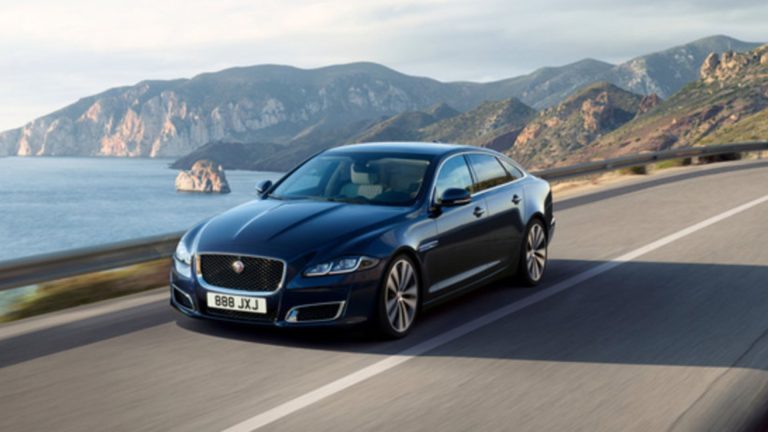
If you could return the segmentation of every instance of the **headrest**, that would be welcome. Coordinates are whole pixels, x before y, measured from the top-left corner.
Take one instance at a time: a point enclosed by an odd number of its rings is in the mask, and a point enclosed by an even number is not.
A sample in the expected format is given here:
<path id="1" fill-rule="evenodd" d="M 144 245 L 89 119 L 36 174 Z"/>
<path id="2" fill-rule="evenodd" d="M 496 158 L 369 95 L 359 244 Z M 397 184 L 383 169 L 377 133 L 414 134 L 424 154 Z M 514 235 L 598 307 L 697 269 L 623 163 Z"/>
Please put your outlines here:
<path id="1" fill-rule="evenodd" d="M 352 167 L 350 178 L 353 184 L 375 184 L 378 180 L 378 176 L 370 168 L 366 166 L 362 163 L 354 163 Z"/>

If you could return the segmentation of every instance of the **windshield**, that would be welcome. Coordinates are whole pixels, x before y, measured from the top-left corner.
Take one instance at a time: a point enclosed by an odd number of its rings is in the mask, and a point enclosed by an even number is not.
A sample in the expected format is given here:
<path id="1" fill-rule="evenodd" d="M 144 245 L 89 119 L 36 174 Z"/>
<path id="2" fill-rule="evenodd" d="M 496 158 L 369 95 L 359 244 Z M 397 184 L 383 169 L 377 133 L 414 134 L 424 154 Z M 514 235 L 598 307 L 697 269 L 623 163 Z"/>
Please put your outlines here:
<path id="1" fill-rule="evenodd" d="M 279 199 L 305 199 L 370 204 L 406 206 L 414 203 L 422 187 L 427 169 L 430 163 L 426 156 L 398 155 L 375 153 L 334 153 L 320 155 L 307 162 L 281 182 L 269 196 Z"/>

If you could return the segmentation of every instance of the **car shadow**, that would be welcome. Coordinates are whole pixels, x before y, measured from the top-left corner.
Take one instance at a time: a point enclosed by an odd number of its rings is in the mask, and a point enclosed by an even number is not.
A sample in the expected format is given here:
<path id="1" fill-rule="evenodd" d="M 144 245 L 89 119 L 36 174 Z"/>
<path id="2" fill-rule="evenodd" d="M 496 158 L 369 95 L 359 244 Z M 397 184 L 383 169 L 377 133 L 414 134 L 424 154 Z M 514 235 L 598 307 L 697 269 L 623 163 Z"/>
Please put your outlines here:
<path id="1" fill-rule="evenodd" d="M 501 319 L 462 337 L 461 343 L 448 343 L 429 352 L 424 356 L 440 356 L 580 362 L 702 366 L 731 366 L 748 350 L 765 339 L 768 331 L 768 266 L 653 262 L 629 262 Z M 552 260 L 547 281 L 539 288 L 518 288 L 496 283 L 441 305 L 423 314 L 413 332 L 405 339 L 393 341 L 374 340 L 362 330 L 306 330 L 262 329 L 249 326 L 179 318 L 176 325 L 188 331 L 254 343 L 322 350 L 385 355 L 392 355 L 537 292 L 604 262 L 571 260 Z M 768 369 L 768 353 L 766 359 L 751 364 Z"/>
<path id="2" fill-rule="evenodd" d="M 750 348 L 763 343 L 768 329 L 768 266 L 632 261 L 527 307 L 424 354 L 431 356 L 542 360 L 546 361 L 703 366 L 732 366 Z M 257 344 L 349 353 L 392 355 L 529 296 L 546 290 L 555 284 L 606 262 L 552 259 L 544 283 L 538 288 L 523 288 L 504 283 L 495 283 L 442 304 L 423 313 L 412 333 L 404 339 L 391 341 L 372 338 L 365 328 L 341 329 L 276 329 L 192 319 L 173 311 L 164 301 L 129 309 L 104 317 L 97 317 L 6 339 L 0 341 L 0 368 L 172 322 L 179 331 Z M 752 359 L 749 368 L 768 369 L 768 357 Z"/>

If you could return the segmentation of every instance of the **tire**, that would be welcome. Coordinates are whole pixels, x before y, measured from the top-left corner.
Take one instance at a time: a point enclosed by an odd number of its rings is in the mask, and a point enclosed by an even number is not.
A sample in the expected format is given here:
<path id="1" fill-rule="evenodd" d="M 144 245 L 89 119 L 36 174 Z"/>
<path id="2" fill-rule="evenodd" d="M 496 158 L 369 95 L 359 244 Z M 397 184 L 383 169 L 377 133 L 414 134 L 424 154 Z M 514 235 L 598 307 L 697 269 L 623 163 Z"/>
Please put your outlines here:
<path id="1" fill-rule="evenodd" d="M 401 338 L 407 335 L 411 330 L 419 312 L 421 288 L 418 273 L 418 269 L 413 260 L 406 255 L 401 254 L 392 259 L 382 277 L 377 302 L 377 316 L 375 322 L 377 333 L 386 338 L 390 339 Z"/>
<path id="2" fill-rule="evenodd" d="M 519 262 L 517 272 L 517 278 L 524 286 L 535 286 L 540 283 L 544 275 L 546 268 L 548 256 L 548 240 L 546 231 L 544 225 L 540 219 L 533 219 L 528 225 L 521 243 L 521 250 L 519 256 Z"/>

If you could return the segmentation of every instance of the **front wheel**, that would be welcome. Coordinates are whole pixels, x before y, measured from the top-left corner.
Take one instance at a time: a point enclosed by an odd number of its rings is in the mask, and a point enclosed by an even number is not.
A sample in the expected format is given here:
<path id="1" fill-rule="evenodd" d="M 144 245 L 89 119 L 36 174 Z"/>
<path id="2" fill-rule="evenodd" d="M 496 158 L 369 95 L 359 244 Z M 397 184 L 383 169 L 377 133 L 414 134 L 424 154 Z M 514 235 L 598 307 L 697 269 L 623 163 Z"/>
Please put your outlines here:
<path id="1" fill-rule="evenodd" d="M 548 242 L 546 232 L 543 224 L 539 219 L 535 219 L 528 225 L 521 249 L 518 271 L 518 277 L 522 283 L 528 286 L 534 286 L 539 284 L 546 268 L 547 260 L 547 250 Z"/>
<path id="2" fill-rule="evenodd" d="M 404 336 L 410 331 L 418 312 L 420 288 L 416 267 L 411 258 L 405 255 L 401 255 L 394 258 L 383 275 L 378 300 L 378 316 L 376 322 L 379 333 L 386 337 L 393 338 L 399 338 Z"/>

